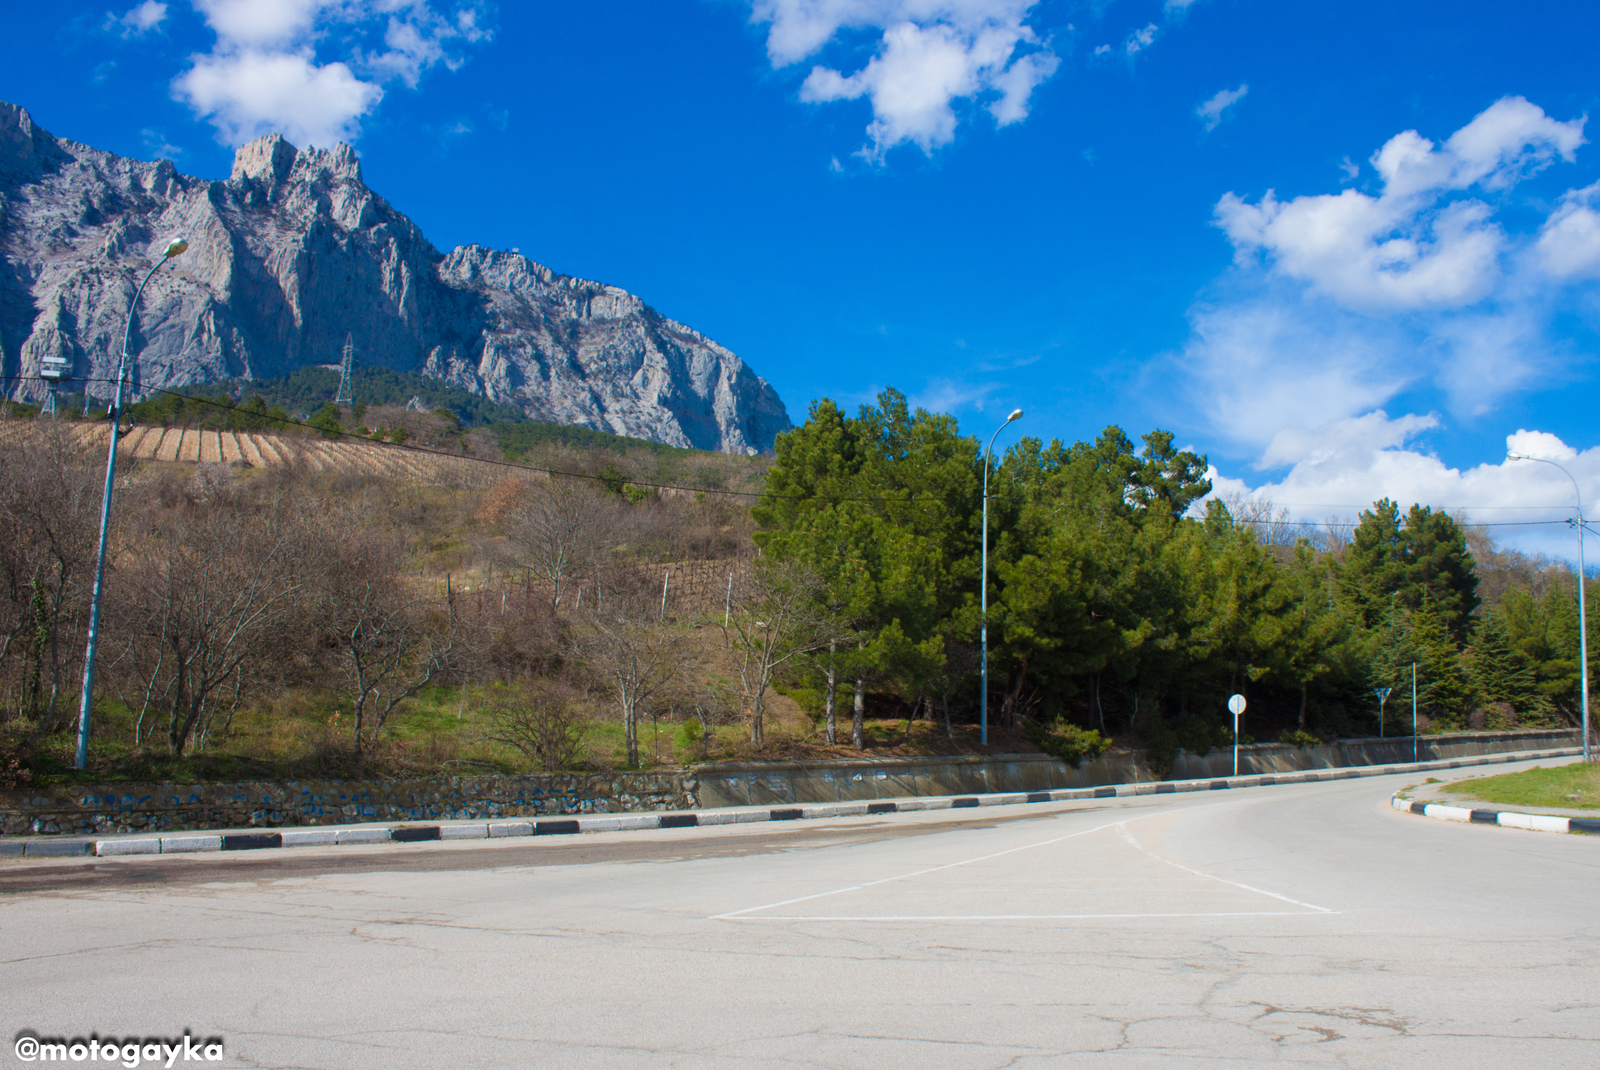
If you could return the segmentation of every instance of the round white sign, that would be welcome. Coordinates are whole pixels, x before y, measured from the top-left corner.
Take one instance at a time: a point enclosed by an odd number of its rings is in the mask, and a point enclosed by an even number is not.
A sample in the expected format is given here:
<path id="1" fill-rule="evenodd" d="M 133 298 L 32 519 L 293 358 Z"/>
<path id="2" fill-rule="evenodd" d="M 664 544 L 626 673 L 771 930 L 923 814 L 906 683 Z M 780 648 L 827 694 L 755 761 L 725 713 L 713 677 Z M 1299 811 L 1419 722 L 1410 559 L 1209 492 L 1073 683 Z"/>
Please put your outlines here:
<path id="1" fill-rule="evenodd" d="M 1228 701 L 1228 708 L 1232 714 L 1236 717 L 1243 713 L 1246 707 L 1246 700 L 1244 696 L 1239 694 L 1234 694 Z"/>

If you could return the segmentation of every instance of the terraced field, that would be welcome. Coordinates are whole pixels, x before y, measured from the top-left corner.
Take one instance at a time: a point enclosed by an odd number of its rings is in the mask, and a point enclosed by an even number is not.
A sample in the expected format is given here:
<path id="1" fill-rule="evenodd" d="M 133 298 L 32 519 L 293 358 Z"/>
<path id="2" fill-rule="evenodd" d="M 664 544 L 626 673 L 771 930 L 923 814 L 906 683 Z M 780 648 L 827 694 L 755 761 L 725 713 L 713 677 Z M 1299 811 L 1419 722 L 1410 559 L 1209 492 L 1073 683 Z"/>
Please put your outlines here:
<path id="1" fill-rule="evenodd" d="M 384 443 L 173 427 L 137 426 L 123 437 L 119 450 L 123 456 L 152 461 L 233 464 L 256 467 L 301 467 L 320 472 L 372 474 L 426 483 L 463 486 L 488 486 L 505 476 L 502 468 L 471 458 L 408 449 Z M 100 422 L 66 425 L 66 430 L 84 447 L 105 449 L 108 427 Z M 45 427 L 35 419 L 17 419 L 0 422 L 0 438 L 42 433 Z"/>

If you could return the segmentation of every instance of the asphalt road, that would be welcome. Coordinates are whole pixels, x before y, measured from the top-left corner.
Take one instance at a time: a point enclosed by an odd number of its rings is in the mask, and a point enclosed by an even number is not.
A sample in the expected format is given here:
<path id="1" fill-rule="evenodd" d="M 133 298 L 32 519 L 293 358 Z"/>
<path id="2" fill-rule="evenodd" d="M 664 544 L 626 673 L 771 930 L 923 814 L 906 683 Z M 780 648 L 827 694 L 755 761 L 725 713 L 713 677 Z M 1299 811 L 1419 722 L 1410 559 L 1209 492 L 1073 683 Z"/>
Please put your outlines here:
<path id="1" fill-rule="evenodd" d="M 1387 809 L 1399 777 L 1065 804 L 917 813 L 773 827 L 731 826 L 547 840 L 282 850 L 268 855 L 17 861 L 0 865 L 0 993 L 11 1032 L 70 1037 L 222 1036 L 226 1066 L 319 1068 L 598 1067 L 879 1068 L 1122 1067 L 1594 1067 L 1600 1064 L 1600 843 L 1595 838 L 1436 822 Z M 8 1041 L 0 1066 L 40 1066 L 18 1060 Z"/>

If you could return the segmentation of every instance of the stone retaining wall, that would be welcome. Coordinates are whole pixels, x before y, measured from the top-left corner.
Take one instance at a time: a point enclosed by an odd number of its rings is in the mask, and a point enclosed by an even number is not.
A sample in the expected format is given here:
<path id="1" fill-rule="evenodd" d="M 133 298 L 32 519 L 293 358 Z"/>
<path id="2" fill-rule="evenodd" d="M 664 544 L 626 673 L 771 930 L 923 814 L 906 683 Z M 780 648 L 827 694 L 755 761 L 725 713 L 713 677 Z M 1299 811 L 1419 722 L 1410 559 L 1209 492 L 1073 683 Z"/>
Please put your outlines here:
<path id="1" fill-rule="evenodd" d="M 241 782 L 185 785 L 140 783 L 65 786 L 0 793 L 0 835 L 109 833 L 503 818 L 866 800 L 920 796 L 1040 791 L 1153 781 L 1142 751 L 1118 750 L 1075 768 L 1042 754 L 799 763 L 726 763 L 654 773 L 542 774 L 384 781 Z M 1266 743 L 1240 748 L 1240 775 L 1409 762 L 1412 740 L 1403 737 L 1389 740 L 1348 740 L 1307 748 Z M 1417 756 L 1423 760 L 1578 746 L 1578 732 L 1486 732 L 1420 737 Z M 1231 747 L 1200 756 L 1179 751 L 1171 775 L 1175 780 L 1225 776 L 1232 772 Z"/>
<path id="2" fill-rule="evenodd" d="M 381 821 L 427 821 L 686 809 L 696 805 L 695 782 L 690 770 L 655 773 L 544 774 L 382 781 L 321 781 L 188 784 L 137 783 L 65 786 L 0 792 L 0 835 L 25 835 L 33 833 L 100 833 L 326 825 Z"/>

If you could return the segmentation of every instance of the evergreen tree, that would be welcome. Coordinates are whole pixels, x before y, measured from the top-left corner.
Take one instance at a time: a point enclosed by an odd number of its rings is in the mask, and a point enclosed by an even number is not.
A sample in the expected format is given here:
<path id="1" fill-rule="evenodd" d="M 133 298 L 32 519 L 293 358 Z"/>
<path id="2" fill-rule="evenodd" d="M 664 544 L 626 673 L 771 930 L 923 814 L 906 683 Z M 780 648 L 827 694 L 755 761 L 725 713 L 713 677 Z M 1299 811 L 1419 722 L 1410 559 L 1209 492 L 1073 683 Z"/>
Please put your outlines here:
<path id="1" fill-rule="evenodd" d="M 1421 710 L 1435 721 L 1447 727 L 1461 727 L 1474 698 L 1472 683 L 1464 669 L 1460 654 L 1442 616 L 1435 609 L 1431 601 L 1425 598 L 1422 604 L 1410 613 L 1410 638 L 1418 657 L 1418 700 Z"/>
<path id="2" fill-rule="evenodd" d="M 1509 704 L 1517 714 L 1538 715 L 1549 707 L 1548 700 L 1539 691 L 1536 667 L 1528 656 L 1513 645 L 1508 628 L 1499 613 L 1489 613 L 1478 625 L 1472 646 L 1470 662 L 1474 684 L 1486 702 Z"/>
<path id="3" fill-rule="evenodd" d="M 1417 609 L 1425 600 L 1444 625 L 1457 649 L 1465 643 L 1470 632 L 1472 615 L 1481 603 L 1476 591 L 1478 583 L 1473 557 L 1467 546 L 1464 534 L 1454 520 L 1445 513 L 1435 513 L 1428 507 L 1414 505 L 1407 514 L 1404 531 L 1404 581 L 1401 590 L 1401 605 Z"/>

